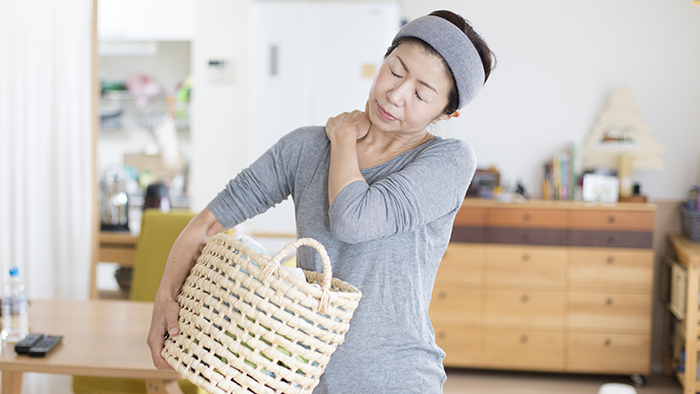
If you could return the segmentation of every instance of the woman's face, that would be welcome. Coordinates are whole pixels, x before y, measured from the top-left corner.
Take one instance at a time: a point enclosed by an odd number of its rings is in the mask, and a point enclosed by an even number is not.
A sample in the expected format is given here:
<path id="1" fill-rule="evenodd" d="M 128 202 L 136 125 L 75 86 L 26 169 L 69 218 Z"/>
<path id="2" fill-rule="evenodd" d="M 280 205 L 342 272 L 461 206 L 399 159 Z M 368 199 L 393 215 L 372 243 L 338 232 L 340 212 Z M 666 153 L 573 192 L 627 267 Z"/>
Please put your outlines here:
<path id="1" fill-rule="evenodd" d="M 448 71 L 439 57 L 428 53 L 417 43 L 407 42 L 401 44 L 384 60 L 375 76 L 369 95 L 369 116 L 373 126 L 388 132 L 403 132 L 407 133 L 423 131 L 429 124 L 446 116 L 443 111 L 448 102 L 448 95 L 453 83 Z"/>

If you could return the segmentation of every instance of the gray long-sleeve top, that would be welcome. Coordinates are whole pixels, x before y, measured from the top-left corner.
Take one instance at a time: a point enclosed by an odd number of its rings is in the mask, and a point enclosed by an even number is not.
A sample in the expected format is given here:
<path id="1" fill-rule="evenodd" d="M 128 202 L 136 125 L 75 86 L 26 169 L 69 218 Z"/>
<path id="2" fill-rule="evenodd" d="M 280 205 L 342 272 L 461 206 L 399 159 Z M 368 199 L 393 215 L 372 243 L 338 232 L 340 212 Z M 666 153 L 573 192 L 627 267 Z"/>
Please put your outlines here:
<path id="1" fill-rule="evenodd" d="M 208 206 L 222 226 L 232 227 L 268 209 L 292 195 L 295 207 L 297 237 L 313 237 L 327 248 L 333 270 L 333 276 L 353 285 L 362 291 L 363 297 L 352 319 L 344 341 L 333 355 L 313 394 L 440 393 L 446 377 L 442 363 L 445 353 L 437 346 L 428 313 L 436 272 L 449 240 L 453 222 L 476 168 L 476 158 L 471 148 L 461 140 L 436 138 L 377 166 L 361 170 L 366 182 L 353 182 L 341 190 L 330 207 L 328 201 L 328 177 L 331 146 L 323 127 L 304 127 L 287 134 L 249 167 L 236 176 Z M 297 265 L 308 270 L 322 271 L 322 266 L 318 254 L 309 247 L 297 250 Z"/>

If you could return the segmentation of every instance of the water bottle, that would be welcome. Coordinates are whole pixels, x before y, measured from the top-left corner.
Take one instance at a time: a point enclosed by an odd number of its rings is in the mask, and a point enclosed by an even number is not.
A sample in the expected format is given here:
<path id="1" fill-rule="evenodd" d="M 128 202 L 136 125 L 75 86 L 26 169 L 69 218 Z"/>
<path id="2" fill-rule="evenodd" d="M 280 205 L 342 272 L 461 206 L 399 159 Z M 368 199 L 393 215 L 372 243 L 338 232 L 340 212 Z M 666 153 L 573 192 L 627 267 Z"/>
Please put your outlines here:
<path id="1" fill-rule="evenodd" d="M 28 333 L 28 300 L 25 289 L 25 286 L 20 277 L 18 268 L 13 268 L 9 271 L 11 279 L 3 284 L 2 301 L 2 338 L 8 342 L 15 343 L 21 341 Z"/>

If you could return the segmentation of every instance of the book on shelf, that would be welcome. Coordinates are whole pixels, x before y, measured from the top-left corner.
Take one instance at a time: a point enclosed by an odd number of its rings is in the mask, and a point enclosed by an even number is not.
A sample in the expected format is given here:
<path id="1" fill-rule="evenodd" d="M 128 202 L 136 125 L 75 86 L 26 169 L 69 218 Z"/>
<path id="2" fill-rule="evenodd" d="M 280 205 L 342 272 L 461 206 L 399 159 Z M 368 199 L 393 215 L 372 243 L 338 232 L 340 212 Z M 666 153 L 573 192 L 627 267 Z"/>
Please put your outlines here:
<path id="1" fill-rule="evenodd" d="M 555 154 L 552 159 L 546 162 L 544 167 L 543 195 L 543 199 L 548 200 L 572 200 L 576 199 L 578 184 L 578 175 L 579 173 L 577 161 L 578 159 L 576 146 L 572 144 L 572 147 L 562 152 Z"/>

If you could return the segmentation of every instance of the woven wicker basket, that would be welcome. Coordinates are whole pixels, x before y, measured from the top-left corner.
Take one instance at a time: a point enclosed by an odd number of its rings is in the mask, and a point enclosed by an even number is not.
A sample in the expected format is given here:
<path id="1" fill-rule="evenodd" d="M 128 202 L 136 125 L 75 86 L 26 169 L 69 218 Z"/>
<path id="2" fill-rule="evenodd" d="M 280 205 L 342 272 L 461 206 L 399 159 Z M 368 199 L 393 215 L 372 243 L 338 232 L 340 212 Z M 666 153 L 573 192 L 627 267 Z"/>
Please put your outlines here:
<path id="1" fill-rule="evenodd" d="M 162 354 L 170 365 L 192 382 L 210 393 L 310 393 L 318 383 L 331 355 L 343 341 L 351 318 L 361 297 L 361 292 L 353 286 L 332 277 L 330 261 L 324 247 L 312 238 L 299 239 L 286 246 L 271 259 L 261 256 L 246 245 L 224 234 L 218 234 L 208 241 L 178 296 L 180 334 L 166 339 Z M 303 245 L 313 246 L 321 255 L 324 272 L 303 271 L 309 283 L 303 282 L 285 270 L 280 270 L 280 260 L 292 250 Z"/>

